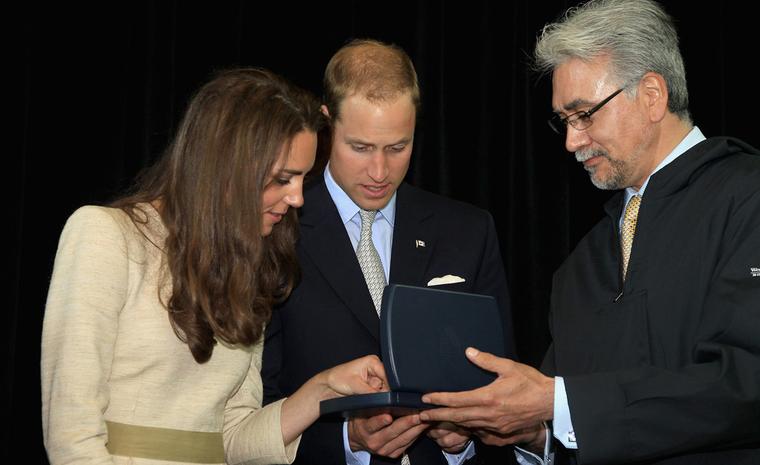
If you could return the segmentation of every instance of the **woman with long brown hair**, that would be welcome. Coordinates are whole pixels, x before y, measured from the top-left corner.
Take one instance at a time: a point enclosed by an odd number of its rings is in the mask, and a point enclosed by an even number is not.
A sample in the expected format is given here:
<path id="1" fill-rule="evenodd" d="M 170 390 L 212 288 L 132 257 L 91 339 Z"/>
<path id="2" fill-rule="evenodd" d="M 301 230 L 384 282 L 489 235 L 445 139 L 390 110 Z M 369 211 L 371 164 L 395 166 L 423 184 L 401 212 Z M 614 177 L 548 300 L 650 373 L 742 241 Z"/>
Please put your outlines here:
<path id="1" fill-rule="evenodd" d="M 42 342 L 43 437 L 51 463 L 152 463 L 157 460 L 179 463 L 290 463 L 294 459 L 301 432 L 318 418 L 318 401 L 342 395 L 377 391 L 386 383 L 382 365 L 376 357 L 365 357 L 319 373 L 291 397 L 261 408 L 262 388 L 260 374 L 263 329 L 275 304 L 287 298 L 297 278 L 295 209 L 302 204 L 302 184 L 315 159 L 316 135 L 323 122 L 318 103 L 310 95 L 269 72 L 257 69 L 238 69 L 220 73 L 193 97 L 169 150 L 138 181 L 132 192 L 106 207 L 84 206 L 72 214 L 62 232 L 47 301 Z"/>

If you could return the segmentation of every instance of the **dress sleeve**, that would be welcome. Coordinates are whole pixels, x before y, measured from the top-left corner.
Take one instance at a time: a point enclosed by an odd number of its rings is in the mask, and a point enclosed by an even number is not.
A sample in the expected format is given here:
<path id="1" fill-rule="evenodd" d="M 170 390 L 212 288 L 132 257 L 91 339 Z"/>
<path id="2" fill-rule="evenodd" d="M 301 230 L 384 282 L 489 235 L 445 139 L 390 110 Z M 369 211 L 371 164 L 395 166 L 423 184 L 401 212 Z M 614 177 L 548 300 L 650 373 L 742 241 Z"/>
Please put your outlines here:
<path id="1" fill-rule="evenodd" d="M 270 404 L 262 408 L 263 393 L 261 373 L 263 338 L 254 346 L 251 364 L 245 379 L 238 390 L 232 395 L 225 406 L 223 435 L 224 439 L 226 459 L 230 465 L 259 465 L 293 463 L 302 436 L 300 436 L 286 446 L 283 442 L 281 423 L 281 408 L 284 398 Z"/>
<path id="2" fill-rule="evenodd" d="M 42 415 L 44 441 L 51 465 L 74 463 L 111 464 L 112 460 L 106 449 L 107 436 L 104 415 L 109 400 L 109 388 L 108 384 L 118 327 L 118 316 L 125 302 L 128 285 L 127 245 L 123 231 L 115 219 L 106 209 L 97 207 L 83 207 L 76 211 L 67 221 L 60 238 L 44 315 L 41 353 Z"/>

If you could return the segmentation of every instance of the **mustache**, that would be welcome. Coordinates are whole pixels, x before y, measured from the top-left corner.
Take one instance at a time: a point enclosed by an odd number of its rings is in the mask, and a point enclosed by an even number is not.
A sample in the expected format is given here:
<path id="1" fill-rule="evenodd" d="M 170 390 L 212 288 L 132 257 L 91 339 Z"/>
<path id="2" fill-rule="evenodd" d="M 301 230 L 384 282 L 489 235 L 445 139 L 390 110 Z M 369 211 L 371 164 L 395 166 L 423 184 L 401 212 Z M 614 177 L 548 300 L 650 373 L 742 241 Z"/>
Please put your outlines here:
<path id="1" fill-rule="evenodd" d="M 584 162 L 591 158 L 598 156 L 609 158 L 608 154 L 606 151 L 599 149 L 583 149 L 575 152 L 575 157 L 578 162 Z"/>

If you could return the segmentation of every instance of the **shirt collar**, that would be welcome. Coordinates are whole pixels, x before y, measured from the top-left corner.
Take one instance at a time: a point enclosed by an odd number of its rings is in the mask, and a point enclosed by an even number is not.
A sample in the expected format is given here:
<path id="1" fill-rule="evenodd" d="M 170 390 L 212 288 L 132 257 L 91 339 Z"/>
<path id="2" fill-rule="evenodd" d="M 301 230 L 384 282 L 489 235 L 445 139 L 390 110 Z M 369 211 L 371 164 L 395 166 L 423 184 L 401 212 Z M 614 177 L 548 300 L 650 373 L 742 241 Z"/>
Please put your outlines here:
<path id="1" fill-rule="evenodd" d="M 346 193 L 336 182 L 332 176 L 330 170 L 329 161 L 324 171 L 324 178 L 327 189 L 332 199 L 335 204 L 342 221 L 344 225 L 356 216 L 360 208 Z M 395 208 L 397 193 L 395 191 L 387 205 L 378 211 L 381 218 L 385 218 L 393 228 L 395 217 Z"/>
<path id="2" fill-rule="evenodd" d="M 630 187 L 625 189 L 625 204 L 635 195 L 643 196 L 651 176 L 672 162 L 678 157 L 702 141 L 706 139 L 706 138 L 698 127 L 694 126 L 692 129 L 672 151 L 668 154 L 645 180 L 641 188 L 637 191 Z"/>

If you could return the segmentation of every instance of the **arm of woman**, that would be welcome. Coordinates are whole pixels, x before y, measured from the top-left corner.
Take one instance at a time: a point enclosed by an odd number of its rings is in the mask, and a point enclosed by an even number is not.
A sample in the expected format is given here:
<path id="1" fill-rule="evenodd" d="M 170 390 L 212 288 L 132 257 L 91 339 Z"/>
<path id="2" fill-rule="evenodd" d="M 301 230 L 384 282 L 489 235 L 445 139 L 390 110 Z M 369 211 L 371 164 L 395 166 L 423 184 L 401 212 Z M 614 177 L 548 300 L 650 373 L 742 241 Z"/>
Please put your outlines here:
<path id="1" fill-rule="evenodd" d="M 373 354 L 334 367 L 319 373 L 310 379 L 282 404 L 282 434 L 286 443 L 295 439 L 319 417 L 319 405 L 320 401 L 348 395 L 369 393 L 387 390 L 387 382 L 382 362 Z"/>
<path id="2" fill-rule="evenodd" d="M 302 432 L 319 418 L 319 401 L 346 395 L 375 392 L 387 389 L 387 382 L 382 362 L 375 356 L 366 356 L 326 370 L 314 376 L 288 398 L 283 399 L 261 408 L 262 384 L 260 375 L 262 343 L 255 345 L 251 367 L 245 381 L 227 403 L 225 411 L 224 441 L 226 459 L 229 464 L 261 465 L 294 462 Z"/>
<path id="3" fill-rule="evenodd" d="M 125 301 L 128 278 L 125 240 L 121 229 L 112 216 L 104 209 L 96 207 L 83 207 L 75 212 L 68 220 L 60 239 L 46 305 L 43 327 L 41 353 L 42 415 L 44 440 L 50 463 L 83 463 L 112 464 L 112 459 L 106 449 L 107 435 L 103 414 L 109 402 L 108 382 L 118 326 L 118 315 Z"/>

